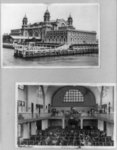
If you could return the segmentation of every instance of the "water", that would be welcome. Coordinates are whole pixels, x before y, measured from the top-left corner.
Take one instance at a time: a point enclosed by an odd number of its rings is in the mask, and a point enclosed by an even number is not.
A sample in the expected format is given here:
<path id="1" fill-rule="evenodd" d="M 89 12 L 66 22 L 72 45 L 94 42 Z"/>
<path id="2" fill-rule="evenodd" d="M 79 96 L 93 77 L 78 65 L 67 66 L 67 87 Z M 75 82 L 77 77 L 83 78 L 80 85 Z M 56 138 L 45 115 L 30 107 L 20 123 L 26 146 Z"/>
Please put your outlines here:
<path id="1" fill-rule="evenodd" d="M 45 66 L 43 67 L 50 66 L 57 66 L 55 67 L 60 66 L 60 67 L 67 66 L 73 66 L 77 67 L 78 65 L 78 67 L 83 66 L 98 66 L 98 55 L 96 54 L 79 55 L 64 56 L 54 57 L 49 57 L 33 58 L 26 59 L 20 58 L 16 58 L 12 55 L 14 55 L 14 50 L 12 49 L 3 48 L 3 66 L 23 66 L 21 67 L 26 66 L 24 67 L 29 66 L 27 67 L 32 66 L 37 66 L 35 67 L 41 66 Z"/>

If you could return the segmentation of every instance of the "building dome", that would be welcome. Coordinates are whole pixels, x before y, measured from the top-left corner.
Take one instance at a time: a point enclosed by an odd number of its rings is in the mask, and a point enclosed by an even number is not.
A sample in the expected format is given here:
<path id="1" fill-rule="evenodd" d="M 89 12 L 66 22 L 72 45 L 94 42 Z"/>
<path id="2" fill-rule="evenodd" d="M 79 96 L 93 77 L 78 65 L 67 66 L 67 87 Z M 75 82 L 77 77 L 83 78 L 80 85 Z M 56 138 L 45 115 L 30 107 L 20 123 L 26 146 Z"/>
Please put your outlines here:
<path id="1" fill-rule="evenodd" d="M 49 10 L 48 12 L 48 8 L 45 13 L 45 15 L 50 15 Z"/>
<path id="2" fill-rule="evenodd" d="M 71 13 L 68 18 L 68 20 L 73 20 L 71 16 Z"/>

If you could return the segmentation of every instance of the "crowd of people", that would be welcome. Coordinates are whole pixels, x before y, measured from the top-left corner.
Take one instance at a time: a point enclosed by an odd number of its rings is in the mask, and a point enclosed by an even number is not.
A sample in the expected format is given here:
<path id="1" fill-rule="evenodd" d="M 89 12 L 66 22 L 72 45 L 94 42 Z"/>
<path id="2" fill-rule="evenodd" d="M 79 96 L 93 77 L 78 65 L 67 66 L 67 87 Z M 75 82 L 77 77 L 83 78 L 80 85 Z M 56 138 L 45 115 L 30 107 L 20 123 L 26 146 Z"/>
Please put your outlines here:
<path id="1" fill-rule="evenodd" d="M 39 130 L 37 134 L 38 135 L 33 135 L 29 138 L 31 139 L 23 139 L 23 141 L 17 144 L 20 146 L 27 145 L 48 145 L 65 146 L 113 146 L 114 143 L 110 136 L 107 136 L 106 133 L 97 129 L 90 129 L 92 130 L 85 128 L 85 129 L 67 128 L 63 129 L 60 127 L 51 127 L 45 130 Z"/>

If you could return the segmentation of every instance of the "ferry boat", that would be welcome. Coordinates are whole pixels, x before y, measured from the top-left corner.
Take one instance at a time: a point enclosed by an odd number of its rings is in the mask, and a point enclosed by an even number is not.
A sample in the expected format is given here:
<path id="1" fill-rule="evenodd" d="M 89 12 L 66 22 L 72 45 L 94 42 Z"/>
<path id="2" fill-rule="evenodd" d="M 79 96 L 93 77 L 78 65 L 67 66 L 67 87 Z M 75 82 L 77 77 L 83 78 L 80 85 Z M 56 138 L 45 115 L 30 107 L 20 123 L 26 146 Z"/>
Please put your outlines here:
<path id="1" fill-rule="evenodd" d="M 30 42 L 27 44 L 15 44 L 14 47 L 14 56 L 16 57 L 29 58 L 42 57 L 59 56 L 65 56 L 79 54 L 96 53 L 98 53 L 98 49 L 97 45 L 93 45 L 93 46 L 90 44 L 86 45 L 85 43 L 85 45 L 81 44 L 73 45 L 66 44 L 53 47 L 51 46 L 47 46 L 47 43 L 46 45 L 42 44 L 38 45 L 34 42 Z"/>

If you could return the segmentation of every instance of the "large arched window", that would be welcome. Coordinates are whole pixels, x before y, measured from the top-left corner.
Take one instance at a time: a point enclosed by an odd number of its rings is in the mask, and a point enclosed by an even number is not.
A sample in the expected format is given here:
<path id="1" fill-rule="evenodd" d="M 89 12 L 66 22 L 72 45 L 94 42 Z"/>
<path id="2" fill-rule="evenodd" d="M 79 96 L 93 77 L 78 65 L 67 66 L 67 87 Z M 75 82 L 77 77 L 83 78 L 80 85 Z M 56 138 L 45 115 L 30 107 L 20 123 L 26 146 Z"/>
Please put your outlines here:
<path id="1" fill-rule="evenodd" d="M 75 89 L 71 89 L 67 91 L 66 92 L 64 96 L 64 100 L 62 101 L 67 102 L 84 102 L 84 96 L 83 95 L 79 90 Z"/>

